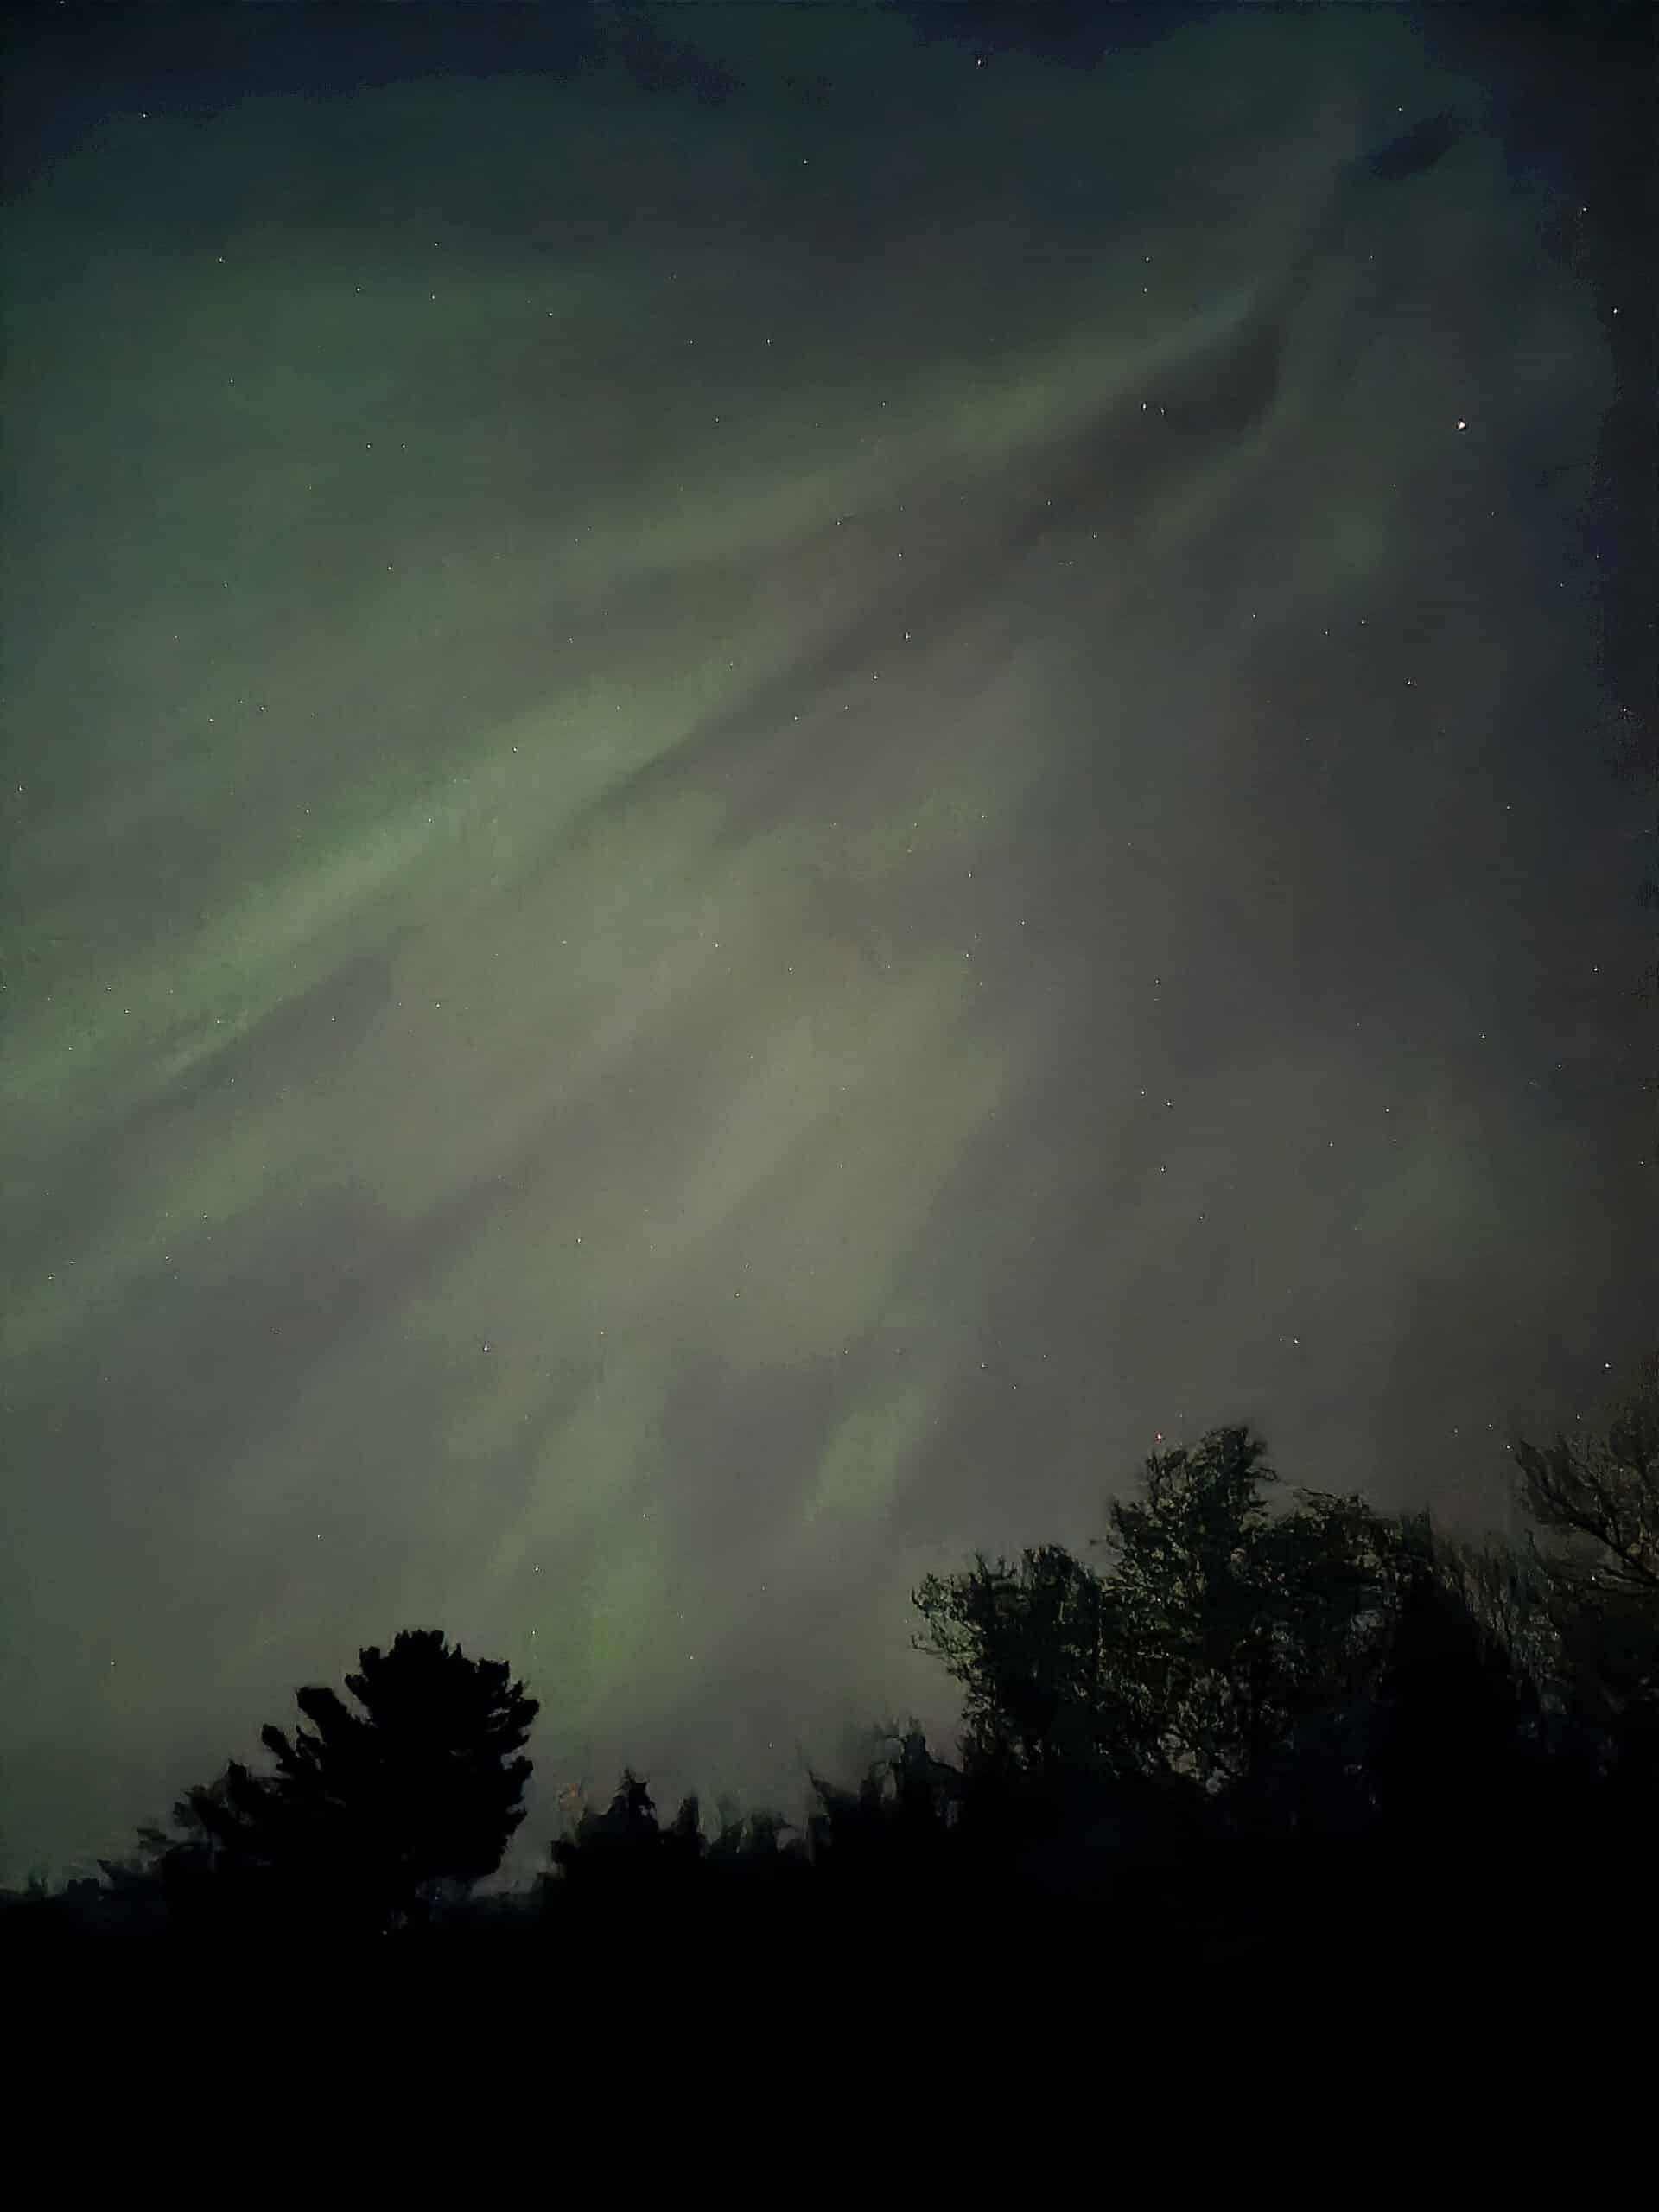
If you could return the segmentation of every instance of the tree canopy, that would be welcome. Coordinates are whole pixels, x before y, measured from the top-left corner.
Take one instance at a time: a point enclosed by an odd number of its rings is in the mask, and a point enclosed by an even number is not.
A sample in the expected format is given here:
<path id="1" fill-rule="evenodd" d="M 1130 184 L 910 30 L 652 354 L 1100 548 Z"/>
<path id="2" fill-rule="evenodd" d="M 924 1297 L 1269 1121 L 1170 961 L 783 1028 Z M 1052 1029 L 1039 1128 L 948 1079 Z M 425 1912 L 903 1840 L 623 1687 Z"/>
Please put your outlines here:
<path id="1" fill-rule="evenodd" d="M 331 1688 L 302 1687 L 295 1699 L 311 1728 L 261 1730 L 276 1770 L 263 1777 L 232 1761 L 214 1783 L 188 1790 L 174 1812 L 183 1837 L 175 1841 L 155 1829 L 142 1832 L 154 1866 L 181 1897 L 291 1916 L 327 1915 L 372 1929 L 422 1917 L 442 1885 L 462 1890 L 495 1870 L 524 1814 L 520 1800 L 533 1763 L 520 1753 L 539 1707 L 502 1662 L 469 1659 L 436 1629 L 401 1631 L 388 1651 L 365 1647 L 345 1685 L 361 1710 L 354 1713 Z"/>
<path id="2" fill-rule="evenodd" d="M 1556 1649 L 1563 1701 L 1616 1742 L 1623 1782 L 1653 1802 L 1659 1793 L 1659 1354 L 1645 1362 L 1633 1387 L 1616 1399 L 1604 1421 L 1541 1448 L 1519 1439 L 1512 1445 L 1523 1502 L 1535 1527 L 1529 1541 Z"/>
<path id="3" fill-rule="evenodd" d="M 1152 1454 L 1146 1463 L 1143 1496 L 1110 1505 L 1104 1572 L 1053 1545 L 1024 1552 L 1017 1566 L 979 1556 L 964 1573 L 928 1577 L 914 1594 L 927 1626 L 918 1646 L 939 1656 L 963 1688 L 969 1756 L 1039 1772 L 1054 1766 L 1088 1767 L 1107 1779 L 1189 1780 L 1210 1794 L 1242 1781 L 1287 1745 L 1299 1725 L 1351 1698 L 1377 1666 L 1406 1542 L 1400 1530 L 1359 1499 L 1302 1489 L 1293 1510 L 1272 1514 L 1262 1492 L 1277 1480 L 1261 1440 L 1238 1427 L 1214 1430 L 1194 1446 Z"/>
<path id="4" fill-rule="evenodd" d="M 626 1768 L 608 1806 L 573 1809 L 522 1920 L 573 1946 L 626 1930 L 834 1931 L 854 1939 L 884 1925 L 895 1942 L 999 1919 L 1019 1946 L 1041 1922 L 1061 1948 L 1096 1939 L 1155 1969 L 1256 1952 L 1320 1956 L 1334 1916 L 1361 1914 L 1375 1943 L 1484 1927 L 1498 1958 L 1542 1912 L 1567 1950 L 1588 1889 L 1616 1900 L 1617 1925 L 1639 1917 L 1659 1812 L 1659 1361 L 1602 1424 L 1545 1446 L 1512 1446 L 1530 1532 L 1522 1542 L 1454 1541 L 1423 1514 L 1383 1514 L 1357 1495 L 1280 1484 L 1261 1439 L 1236 1426 L 1152 1456 L 1083 1558 L 1052 1541 L 925 1580 L 912 1595 L 925 1626 L 914 1641 L 942 1661 L 963 1694 L 959 1764 L 938 1758 L 914 1722 L 888 1726 L 864 1776 L 849 1787 L 806 1770 L 817 1806 L 800 1821 L 722 1802 L 709 1832 L 694 1795 L 664 1827 L 645 1777 Z M 106 1925 L 364 1932 L 460 1925 L 471 1886 L 497 1869 L 524 1815 L 527 1733 L 538 1708 L 502 1662 L 468 1659 L 433 1629 L 364 1649 L 345 1689 L 299 1689 L 302 1727 L 261 1731 L 271 1771 L 232 1763 L 175 1807 L 175 1834 L 142 1830 L 143 1859 L 64 1893 L 64 1916 Z"/>

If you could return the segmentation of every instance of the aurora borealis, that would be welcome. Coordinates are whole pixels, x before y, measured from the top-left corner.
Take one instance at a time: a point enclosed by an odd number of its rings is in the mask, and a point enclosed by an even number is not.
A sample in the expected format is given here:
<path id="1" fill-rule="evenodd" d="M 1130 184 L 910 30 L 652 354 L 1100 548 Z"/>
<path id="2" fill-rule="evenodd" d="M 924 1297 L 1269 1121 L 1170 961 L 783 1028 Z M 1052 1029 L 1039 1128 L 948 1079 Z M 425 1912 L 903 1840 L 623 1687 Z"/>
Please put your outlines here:
<path id="1" fill-rule="evenodd" d="M 1087 1537 L 1154 1438 L 1249 1419 L 1286 1477 L 1484 1522 L 1502 1514 L 1509 1427 L 1554 1428 L 1649 1341 L 1658 1300 L 1650 1105 L 1631 1079 L 1645 932 L 1634 851 L 1652 806 L 1617 769 L 1631 709 L 1606 643 L 1595 462 L 1618 397 L 1618 337 L 1573 79 L 1473 22 L 1389 10 L 1116 15 L 1087 42 L 902 10 L 270 14 L 36 28 L 15 54 L 5 225 L 4 1559 L 0 1575 L 0 1881 L 107 1853 L 372 1642 L 425 1624 L 514 1667 L 542 1704 L 524 1853 L 543 1848 L 559 1783 L 634 1761 L 658 1786 L 798 1802 L 801 1759 L 899 1710 L 949 1731 L 947 1685 L 907 1644 L 907 1591 L 974 1550 Z"/>

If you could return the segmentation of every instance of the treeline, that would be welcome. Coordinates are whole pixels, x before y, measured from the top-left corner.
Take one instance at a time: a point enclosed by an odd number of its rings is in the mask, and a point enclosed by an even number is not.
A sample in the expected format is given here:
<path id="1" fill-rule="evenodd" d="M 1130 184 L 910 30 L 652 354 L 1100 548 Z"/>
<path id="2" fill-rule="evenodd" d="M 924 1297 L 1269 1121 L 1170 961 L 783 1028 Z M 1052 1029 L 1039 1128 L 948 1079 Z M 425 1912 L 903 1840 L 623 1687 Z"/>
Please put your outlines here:
<path id="1" fill-rule="evenodd" d="M 263 1730 L 270 1772 L 232 1763 L 95 1878 L 6 1896 L 0 1935 L 46 1947 L 130 1943 L 290 1956 L 297 1945 L 391 1941 L 404 1955 L 612 1957 L 628 1941 L 755 1945 L 894 1940 L 920 1955 L 972 1938 L 1150 1972 L 1359 1959 L 1394 1970 L 1433 1953 L 1474 1967 L 1528 1960 L 1563 1974 L 1622 1972 L 1653 1952 L 1659 1811 L 1659 1360 L 1599 1429 L 1543 1448 L 1513 1446 L 1529 1529 L 1523 1541 L 1457 1542 L 1421 1516 L 1382 1515 L 1359 1498 L 1300 1487 L 1278 1498 L 1262 1441 L 1236 1427 L 1148 1459 L 1139 1495 L 1113 1505 L 1097 1560 L 1050 1545 L 927 1580 L 914 1594 L 921 1637 L 963 1690 L 964 1723 L 955 1763 L 938 1758 L 915 1726 L 898 1727 L 856 1788 L 810 1776 L 815 1807 L 804 1823 L 728 1807 L 709 1825 L 695 1796 L 662 1819 L 645 1779 L 626 1770 L 610 1805 L 566 1818 L 533 1894 L 474 1897 L 524 1817 L 525 1746 L 538 1709 L 505 1662 L 468 1658 L 435 1630 L 405 1631 L 346 1677 L 355 1710 L 327 1688 L 297 1692 L 305 1728 Z"/>

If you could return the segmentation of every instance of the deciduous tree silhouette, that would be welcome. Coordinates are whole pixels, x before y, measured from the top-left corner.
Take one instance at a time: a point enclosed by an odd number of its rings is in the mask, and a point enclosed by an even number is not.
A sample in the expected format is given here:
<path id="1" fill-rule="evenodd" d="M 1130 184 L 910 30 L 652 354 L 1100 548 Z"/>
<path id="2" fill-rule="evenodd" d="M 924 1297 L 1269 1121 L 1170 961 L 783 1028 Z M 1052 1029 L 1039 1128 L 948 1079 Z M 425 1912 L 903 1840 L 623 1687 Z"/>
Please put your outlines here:
<path id="1" fill-rule="evenodd" d="M 1659 1354 L 1644 1363 L 1636 1386 L 1614 1406 L 1604 1431 L 1571 1440 L 1559 1433 L 1554 1446 L 1541 1449 L 1518 1439 L 1513 1446 L 1527 1507 L 1541 1529 L 1564 1541 L 1547 1558 L 1556 1587 L 1595 1611 L 1625 1595 L 1646 1606 L 1659 1601 Z"/>
<path id="2" fill-rule="evenodd" d="M 964 1751 L 980 1767 L 1007 1762 L 1033 1775 L 1063 1767 L 1096 1764 L 1112 1769 L 1140 1760 L 1141 1717 L 1113 1681 L 1115 1621 L 1101 1577 L 1060 1546 L 1050 1545 L 1024 1550 L 1017 1565 L 977 1554 L 971 1567 L 955 1575 L 926 1577 L 912 1599 L 927 1624 L 914 1646 L 940 1659 L 963 1691 Z"/>
<path id="3" fill-rule="evenodd" d="M 1261 1490 L 1275 1480 L 1261 1442 L 1241 1427 L 1214 1430 L 1193 1447 L 1150 1456 L 1141 1498 L 1112 1504 L 1105 1573 L 1054 1545 L 1025 1552 L 1017 1568 L 980 1557 L 964 1574 L 928 1577 L 913 1595 L 928 1626 L 918 1646 L 940 1657 L 963 1688 L 969 1763 L 1008 1762 L 1030 1773 L 1087 1768 L 1116 1783 L 1190 1782 L 1212 1795 L 1261 1772 L 1293 1742 L 1298 1726 L 1340 1706 L 1378 1663 L 1391 1609 L 1397 1532 L 1361 1500 L 1303 1489 L 1294 1510 L 1270 1516 Z"/>
<path id="4" fill-rule="evenodd" d="M 1542 1448 L 1517 1439 L 1512 1446 L 1525 1506 L 1553 1545 L 1531 1539 L 1534 1559 L 1544 1579 L 1549 1618 L 1559 1642 L 1559 1665 L 1566 1701 L 1607 1738 L 1624 1793 L 1632 1793 L 1649 1814 L 1659 1808 L 1659 1354 L 1644 1362 L 1634 1386 L 1616 1401 L 1601 1427 Z"/>

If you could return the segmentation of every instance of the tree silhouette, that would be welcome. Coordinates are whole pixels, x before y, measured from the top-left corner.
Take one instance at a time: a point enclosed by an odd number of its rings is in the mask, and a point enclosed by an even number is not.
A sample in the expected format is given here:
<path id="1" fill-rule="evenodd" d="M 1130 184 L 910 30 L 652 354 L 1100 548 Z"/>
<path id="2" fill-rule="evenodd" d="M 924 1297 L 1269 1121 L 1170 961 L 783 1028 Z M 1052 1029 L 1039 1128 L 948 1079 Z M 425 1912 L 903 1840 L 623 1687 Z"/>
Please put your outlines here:
<path id="1" fill-rule="evenodd" d="M 1559 1433 L 1554 1446 L 1541 1449 L 1517 1439 L 1513 1446 L 1527 1507 L 1541 1528 L 1565 1541 L 1548 1560 L 1558 1591 L 1595 1611 L 1626 1597 L 1645 1608 L 1659 1601 L 1659 1354 L 1645 1363 L 1636 1387 L 1614 1407 L 1604 1433 L 1570 1441 Z"/>
<path id="2" fill-rule="evenodd" d="M 1332 1925 L 1351 1921 L 1367 1896 L 1401 1941 L 1465 1919 L 1500 1957 L 1516 1924 L 1563 1905 L 1560 1877 L 1569 1865 L 1622 1865 L 1633 1790 L 1655 1765 L 1624 1725 L 1628 1791 L 1617 1803 L 1599 1797 L 1541 1560 L 1510 1545 L 1457 1543 L 1421 1516 L 1384 1516 L 1357 1497 L 1300 1488 L 1287 1510 L 1269 1510 L 1262 1445 L 1241 1428 L 1149 1459 L 1141 1494 L 1112 1505 L 1101 1569 L 1053 1545 L 925 1582 L 914 1595 L 928 1628 L 918 1645 L 941 1657 L 964 1689 L 963 1835 L 997 1882 L 1060 1895 L 1145 1942 L 1148 1960 L 1322 1957 Z M 1624 1427 L 1609 1446 L 1614 1463 L 1641 1484 L 1647 1434 Z M 866 1856 L 888 1847 L 877 1804 L 838 1807 L 842 1827 L 862 1815 Z M 1607 1668 L 1605 1601 L 1583 1630 L 1586 1664 Z M 1618 1528 L 1629 1554 L 1633 1509 L 1627 1497 Z M 1596 1822 L 1609 1841 L 1599 1859 L 1588 1837 Z"/>
<path id="3" fill-rule="evenodd" d="M 583 1808 L 570 1832 L 557 1838 L 550 1853 L 558 1878 L 568 1884 L 610 1885 L 631 1877 L 637 1881 L 648 1866 L 654 1872 L 667 1863 L 661 1847 L 665 1840 L 645 1779 L 626 1767 L 609 1805 L 602 1809 L 590 1805 Z M 701 1845 L 693 1802 L 691 1815 L 692 1829 Z M 683 1834 L 683 1819 L 670 1834 Z"/>
<path id="4" fill-rule="evenodd" d="M 963 1687 L 970 1765 L 1007 1764 L 1029 1774 L 1088 1770 L 1113 1783 L 1192 1783 L 1210 1796 L 1267 1773 L 1298 1741 L 1298 1732 L 1342 1705 L 1378 1667 L 1392 1607 L 1398 1534 L 1360 1499 L 1303 1490 L 1294 1510 L 1270 1516 L 1261 1491 L 1277 1478 L 1263 1461 L 1264 1446 L 1243 1427 L 1213 1430 L 1195 1446 L 1150 1456 L 1141 1499 L 1113 1503 L 1104 1574 L 1055 1545 L 1025 1552 L 1017 1568 L 979 1557 L 964 1574 L 927 1577 L 912 1599 L 928 1624 L 918 1647 L 939 1656 Z"/>
<path id="5" fill-rule="evenodd" d="M 1398 1541 L 1395 1526 L 1359 1499 L 1301 1488 L 1292 1510 L 1272 1515 L 1261 1491 L 1277 1482 L 1261 1441 L 1242 1427 L 1213 1430 L 1195 1446 L 1148 1459 L 1143 1501 L 1116 1501 L 1109 1510 L 1110 1536 L 1100 1541 L 1113 1557 L 1109 1583 L 1128 1675 L 1142 1714 L 1149 1763 L 1160 1759 L 1211 1793 L 1248 1781 L 1290 1745 L 1299 1726 L 1348 1699 L 1374 1669 L 1389 1618 Z"/>
<path id="6" fill-rule="evenodd" d="M 406 1631 L 346 1678 L 355 1710 L 328 1688 L 296 1694 L 307 1728 L 262 1731 L 272 1771 L 232 1764 L 175 1808 L 175 1832 L 140 1831 L 148 1859 L 63 1892 L 0 1896 L 11 1940 L 54 1941 L 58 1933 L 365 1934 L 434 1922 L 422 1970 L 473 1936 L 546 1943 L 563 1964 L 613 1975 L 632 1942 L 642 1973 L 683 1936 L 709 1969 L 728 1973 L 749 1941 L 760 1973 L 798 1937 L 822 1939 L 826 1960 L 871 1942 L 905 1948 L 971 1926 L 985 1942 L 1147 1973 L 1149 1987 L 1190 1967 L 1328 1963 L 1339 1930 L 1376 1962 L 1445 1948 L 1497 1973 L 1522 1957 L 1581 1973 L 1586 1929 L 1641 1925 L 1659 1809 L 1659 1361 L 1599 1432 L 1515 1452 L 1536 1530 L 1527 1545 L 1452 1541 L 1423 1515 L 1382 1516 L 1359 1498 L 1300 1487 L 1278 1503 L 1262 1442 L 1239 1427 L 1149 1458 L 1139 1491 L 1112 1504 L 1097 1562 L 1050 1543 L 921 1585 L 919 1648 L 942 1658 L 964 1694 L 960 1766 L 936 1758 L 914 1721 L 875 1732 L 881 1750 L 851 1788 L 807 1770 L 817 1802 L 804 1827 L 724 1801 L 707 1837 L 693 1796 L 664 1828 L 643 1777 L 628 1768 L 604 1809 L 572 1802 L 540 1894 L 482 1913 L 432 1911 L 445 1885 L 463 1891 L 497 1866 L 523 1815 L 526 1732 L 537 1708 L 500 1662 L 469 1661 L 436 1630 Z"/>
<path id="7" fill-rule="evenodd" d="M 847 1789 L 809 1769 L 809 1777 L 820 1808 L 810 1816 L 808 1826 L 813 1864 L 842 1884 L 867 1883 L 873 1874 L 901 1885 L 931 1878 L 944 1860 L 945 1840 L 955 1829 L 965 1798 L 965 1780 L 961 1771 L 932 1756 L 919 1725 L 912 1719 L 883 1732 L 884 1750 L 869 1762 L 855 1789 Z"/>
<path id="8" fill-rule="evenodd" d="M 1405 1524 L 1400 1592 L 1386 1661 L 1377 1687 L 1382 1724 L 1370 1758 L 1383 1815 L 1396 1827 L 1440 1843 L 1499 1820 L 1516 1771 L 1515 1757 L 1521 1730 L 1537 1708 L 1536 1688 L 1498 1623 L 1470 1600 L 1471 1560 L 1464 1548 L 1436 1538 L 1423 1516 Z"/>
<path id="9" fill-rule="evenodd" d="M 1608 1740 L 1625 1792 L 1633 1792 L 1650 1813 L 1659 1808 L 1659 1358 L 1645 1361 L 1634 1386 L 1615 1402 L 1602 1429 L 1541 1448 L 1518 1439 L 1512 1444 L 1524 1503 L 1539 1528 L 1557 1541 L 1547 1548 L 1531 1539 L 1534 1561 L 1543 1579 L 1548 1618 L 1557 1641 L 1564 1700 Z"/>
<path id="10" fill-rule="evenodd" d="M 971 1763 L 982 1769 L 1005 1764 L 1033 1775 L 1084 1764 L 1115 1767 L 1138 1757 L 1136 1714 L 1114 1702 L 1109 1694 L 1112 1621 L 1102 1579 L 1060 1546 L 1027 1548 L 1016 1567 L 977 1554 L 970 1568 L 951 1576 L 928 1575 L 912 1596 L 927 1626 L 912 1642 L 918 1649 L 940 1659 L 963 1691 L 964 1748 Z"/>
<path id="11" fill-rule="evenodd" d="M 174 1813 L 181 1837 L 174 1841 L 154 1829 L 140 1832 L 157 1872 L 187 1916 L 194 1910 L 375 1929 L 422 1923 L 444 1889 L 463 1891 L 496 1868 L 524 1812 L 519 1802 L 532 1762 L 518 1756 L 538 1708 L 502 1662 L 469 1660 L 437 1630 L 401 1631 L 388 1651 L 366 1647 L 346 1684 L 362 1712 L 353 1712 L 331 1688 L 303 1687 L 296 1700 L 314 1732 L 264 1727 L 261 1738 L 276 1760 L 276 1773 L 257 1777 L 234 1761 L 214 1783 L 188 1791 Z"/>

